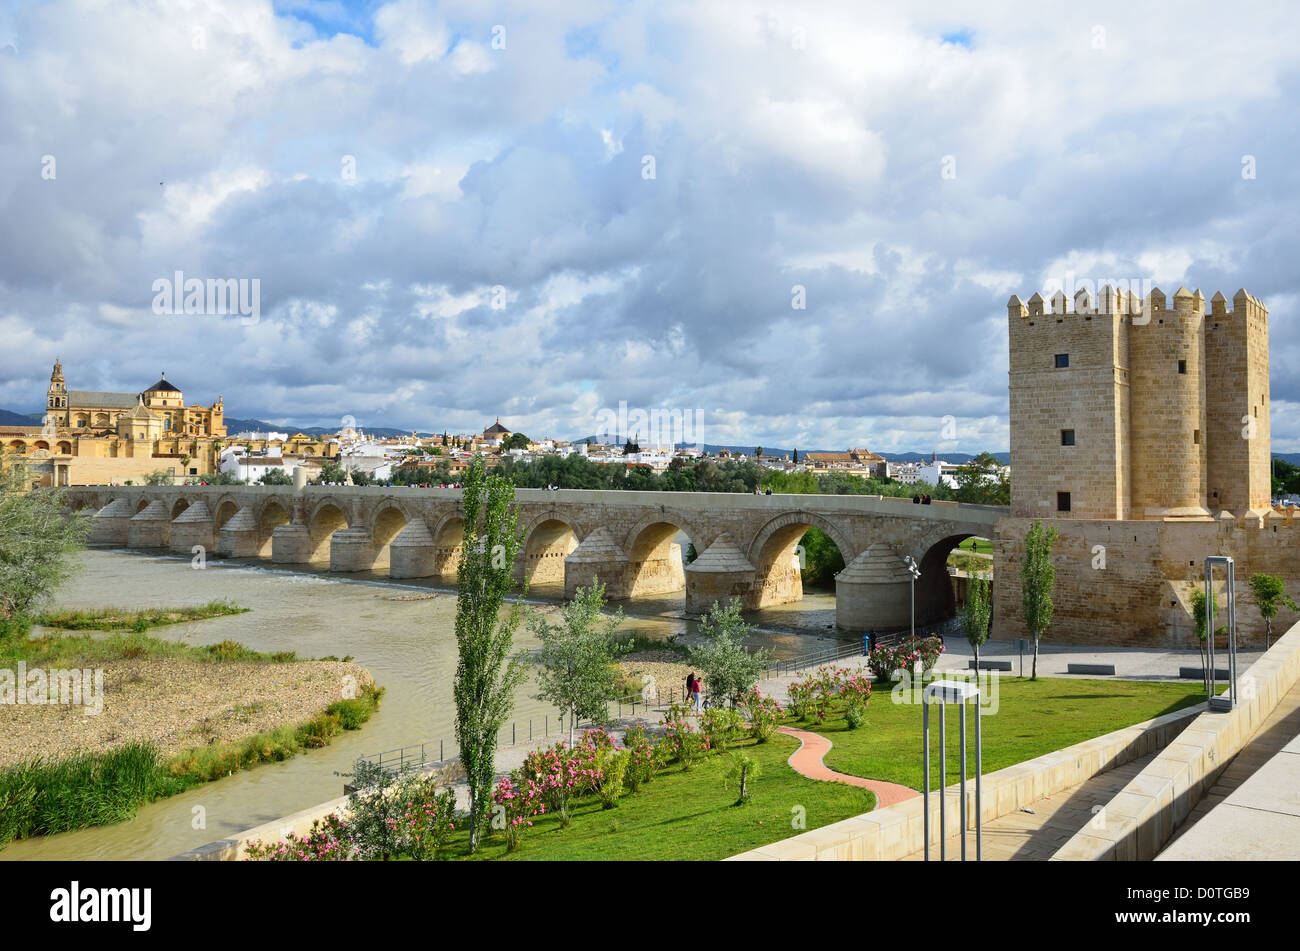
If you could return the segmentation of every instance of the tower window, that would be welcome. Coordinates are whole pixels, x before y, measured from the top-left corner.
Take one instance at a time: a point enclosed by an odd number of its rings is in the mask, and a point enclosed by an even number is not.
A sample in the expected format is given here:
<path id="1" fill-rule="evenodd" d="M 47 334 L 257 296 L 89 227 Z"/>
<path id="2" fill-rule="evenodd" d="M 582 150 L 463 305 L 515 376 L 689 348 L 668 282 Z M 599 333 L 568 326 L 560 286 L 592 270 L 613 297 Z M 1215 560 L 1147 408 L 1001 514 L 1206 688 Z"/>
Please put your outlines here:
<path id="1" fill-rule="evenodd" d="M 1063 512 L 1069 512 L 1071 509 L 1071 492 L 1057 492 L 1057 510 Z"/>
<path id="2" fill-rule="evenodd" d="M 1069 368 L 1069 354 L 1067 353 L 1055 355 L 1055 368 Z"/>
<path id="3" fill-rule="evenodd" d="M 1193 440 L 1194 444 L 1200 444 L 1200 436 L 1199 429 L 1196 430 L 1194 430 L 1193 436 Z"/>
<path id="4" fill-rule="evenodd" d="M 1187 368 L 1186 360 L 1178 360 L 1178 374 L 1186 374 Z"/>
<path id="5" fill-rule="evenodd" d="M 1072 429 L 1063 429 L 1061 432 L 1061 446 L 1075 446 L 1075 431 Z"/>

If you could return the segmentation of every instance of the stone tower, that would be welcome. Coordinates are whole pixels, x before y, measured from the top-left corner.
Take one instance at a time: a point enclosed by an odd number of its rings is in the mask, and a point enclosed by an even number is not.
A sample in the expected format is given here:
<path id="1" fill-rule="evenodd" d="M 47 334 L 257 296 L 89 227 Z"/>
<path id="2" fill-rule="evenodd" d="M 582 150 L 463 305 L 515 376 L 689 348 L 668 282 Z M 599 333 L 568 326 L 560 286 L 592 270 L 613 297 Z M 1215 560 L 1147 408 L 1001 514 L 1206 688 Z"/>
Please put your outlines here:
<path id="1" fill-rule="evenodd" d="M 1204 520 L 1224 510 L 1240 515 L 1267 510 L 1271 486 L 1268 410 L 1268 312 L 1258 300 L 1239 290 L 1229 314 L 1225 296 L 1216 292 L 1207 316 L 1203 294 L 1180 288 L 1170 302 L 1157 288 L 1145 299 L 1103 285 L 1095 306 L 1085 288 L 1075 295 L 1072 308 L 1059 290 L 1049 304 L 1036 292 L 1026 304 L 1014 295 L 1009 302 L 1012 512 L 1015 516 L 1113 520 L 1144 519 Z"/>
<path id="2" fill-rule="evenodd" d="M 51 421 L 57 426 L 68 426 L 68 404 L 62 364 L 56 359 L 53 368 L 49 387 L 47 391 L 47 409 L 46 418 Z"/>

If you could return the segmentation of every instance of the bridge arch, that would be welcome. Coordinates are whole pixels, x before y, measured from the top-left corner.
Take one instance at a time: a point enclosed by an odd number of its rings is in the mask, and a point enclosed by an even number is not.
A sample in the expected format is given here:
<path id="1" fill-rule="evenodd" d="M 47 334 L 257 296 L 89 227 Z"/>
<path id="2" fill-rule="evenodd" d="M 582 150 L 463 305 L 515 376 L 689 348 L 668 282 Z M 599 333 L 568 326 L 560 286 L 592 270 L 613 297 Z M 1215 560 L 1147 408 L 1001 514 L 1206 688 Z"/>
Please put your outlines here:
<path id="1" fill-rule="evenodd" d="M 527 583 L 531 587 L 558 587 L 563 590 L 565 582 L 565 559 L 579 546 L 579 529 L 569 518 L 552 510 L 533 517 L 522 533 L 523 541 L 520 557 L 516 565 L 516 580 Z"/>
<path id="2" fill-rule="evenodd" d="M 954 575 L 949 572 L 948 558 L 959 544 L 967 539 L 981 537 L 974 532 L 965 530 L 956 530 L 949 534 L 927 539 L 923 547 L 913 555 L 919 562 L 921 575 L 916 582 L 916 608 L 918 625 L 935 624 L 955 617 L 958 599 L 955 587 L 964 587 L 959 579 L 954 585 Z M 993 563 L 990 558 L 987 575 L 992 579 Z"/>
<path id="3" fill-rule="evenodd" d="M 313 508 L 309 521 L 309 548 L 308 561 L 330 561 L 330 541 L 335 532 L 349 528 L 348 519 L 343 509 L 332 501 L 322 501 Z"/>
<path id="4" fill-rule="evenodd" d="M 435 542 L 435 576 L 444 579 L 454 579 L 457 573 L 461 551 L 463 546 L 464 521 L 462 513 L 454 512 L 442 516 L 435 524 L 431 533 Z"/>
<path id="5" fill-rule="evenodd" d="M 851 563 L 857 552 L 847 535 L 833 522 L 818 514 L 799 509 L 773 517 L 759 529 L 749 547 L 747 557 L 756 570 L 748 607 L 757 609 L 801 600 L 803 596 L 803 569 L 807 558 L 801 558 L 798 547 L 810 529 L 816 528 L 828 536 L 838 550 L 844 564 Z"/>
<path id="6" fill-rule="evenodd" d="M 679 533 L 686 536 L 690 545 L 694 545 L 697 553 L 703 549 L 702 533 L 693 526 L 690 519 L 677 512 L 667 510 L 658 515 L 646 518 L 631 528 L 625 536 L 622 548 L 628 559 L 626 588 L 628 597 L 653 597 L 686 590 L 685 561 L 687 553 L 676 540 Z"/>
<path id="7" fill-rule="evenodd" d="M 190 503 L 188 499 L 181 497 L 176 500 L 171 507 L 170 516 L 173 521 L 189 507 Z"/>
<path id="8" fill-rule="evenodd" d="M 371 536 L 374 553 L 373 567 L 377 569 L 389 567 L 391 554 L 389 546 L 392 542 L 411 520 L 405 507 L 390 498 L 380 502 L 374 510 L 371 522 Z"/>

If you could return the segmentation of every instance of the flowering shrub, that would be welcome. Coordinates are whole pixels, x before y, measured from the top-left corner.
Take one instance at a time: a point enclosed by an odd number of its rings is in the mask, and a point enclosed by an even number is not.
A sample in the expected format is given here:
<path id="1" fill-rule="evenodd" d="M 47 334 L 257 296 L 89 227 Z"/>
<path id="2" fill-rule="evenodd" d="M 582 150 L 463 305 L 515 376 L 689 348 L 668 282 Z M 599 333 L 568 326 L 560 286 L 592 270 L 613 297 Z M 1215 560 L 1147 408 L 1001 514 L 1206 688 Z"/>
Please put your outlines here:
<path id="1" fill-rule="evenodd" d="M 732 740 L 742 732 L 743 718 L 738 710 L 730 708 L 711 707 L 704 712 L 701 722 L 701 726 L 710 748 L 725 751 Z"/>
<path id="2" fill-rule="evenodd" d="M 407 803 L 408 810 L 404 817 L 405 850 L 417 861 L 435 860 L 453 831 L 456 805 L 455 793 L 449 789 L 437 796 L 430 784 L 427 794 Z"/>
<path id="3" fill-rule="evenodd" d="M 741 705 L 744 715 L 750 724 L 750 733 L 759 743 L 766 742 L 776 731 L 783 711 L 780 705 L 774 698 L 763 695 L 755 686 L 742 697 Z"/>
<path id="4" fill-rule="evenodd" d="M 617 807 L 617 800 L 623 791 L 625 773 L 628 765 L 628 751 L 609 747 L 602 747 L 596 751 L 596 764 L 601 776 L 597 792 L 604 810 Z"/>
<path id="5" fill-rule="evenodd" d="M 323 819 L 314 820 L 309 833 L 300 839 L 290 831 L 283 841 L 265 843 L 255 839 L 245 845 L 245 854 L 248 859 L 271 861 L 348 861 L 359 859 L 359 849 L 352 841 L 346 822 L 332 812 Z"/>
<path id="6" fill-rule="evenodd" d="M 494 807 L 493 827 L 505 832 L 508 852 L 517 849 L 523 830 L 532 826 L 531 817 L 545 813 L 544 792 L 536 782 L 520 774 L 519 769 L 500 780 L 492 796 Z"/>
<path id="7" fill-rule="evenodd" d="M 901 669 L 911 670 L 911 664 L 906 655 L 900 653 L 893 645 L 879 645 L 872 648 L 868 655 L 868 667 L 876 681 L 887 682 L 893 679 L 894 672 Z"/>
<path id="8" fill-rule="evenodd" d="M 685 770 L 689 770 L 691 766 L 710 746 L 708 738 L 698 732 L 688 720 L 686 707 L 673 703 L 665 717 L 664 725 L 666 732 L 661 744 L 666 746 L 666 751 L 672 755 L 670 761 L 681 762 Z"/>
<path id="9" fill-rule="evenodd" d="M 843 706 L 850 728 L 855 728 L 863 722 L 866 706 L 870 696 L 871 680 L 856 669 L 826 666 L 796 681 L 790 688 L 792 698 L 797 696 L 805 717 L 815 718 L 819 722 L 823 722 L 836 702 Z"/>
<path id="10" fill-rule="evenodd" d="M 642 727 L 637 726 L 627 729 L 623 741 L 628 753 L 628 762 L 624 781 L 629 791 L 635 793 L 641 785 L 652 780 L 659 764 L 653 746 Z"/>

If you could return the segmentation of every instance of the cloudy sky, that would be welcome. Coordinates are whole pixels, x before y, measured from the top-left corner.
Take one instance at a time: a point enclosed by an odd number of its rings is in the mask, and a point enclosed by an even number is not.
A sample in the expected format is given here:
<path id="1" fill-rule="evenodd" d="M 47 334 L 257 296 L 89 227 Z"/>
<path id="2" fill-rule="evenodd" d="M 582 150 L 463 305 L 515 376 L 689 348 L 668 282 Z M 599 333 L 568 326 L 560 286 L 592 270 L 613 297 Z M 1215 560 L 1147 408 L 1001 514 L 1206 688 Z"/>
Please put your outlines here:
<path id="1" fill-rule="evenodd" d="M 332 0 L 9 0 L 0 7 L 0 408 L 39 411 L 56 354 L 72 388 L 139 391 L 165 370 L 192 403 L 225 395 L 227 415 L 330 426 L 350 414 L 362 424 L 475 431 L 496 418 L 533 436 L 586 434 L 619 406 L 697 411 L 697 433 L 708 442 L 904 450 L 1008 448 L 1006 298 L 1074 278 L 1124 278 L 1231 293 L 1243 285 L 1271 309 L 1274 451 L 1300 451 L 1300 268 L 1299 62 L 1293 13 L 1276 4 L 1180 3 L 1177 16 L 1139 4 L 932 4 L 522 0 L 517 3 Z M 157 282 L 175 275 L 259 283 L 254 317 L 156 313 Z"/>

